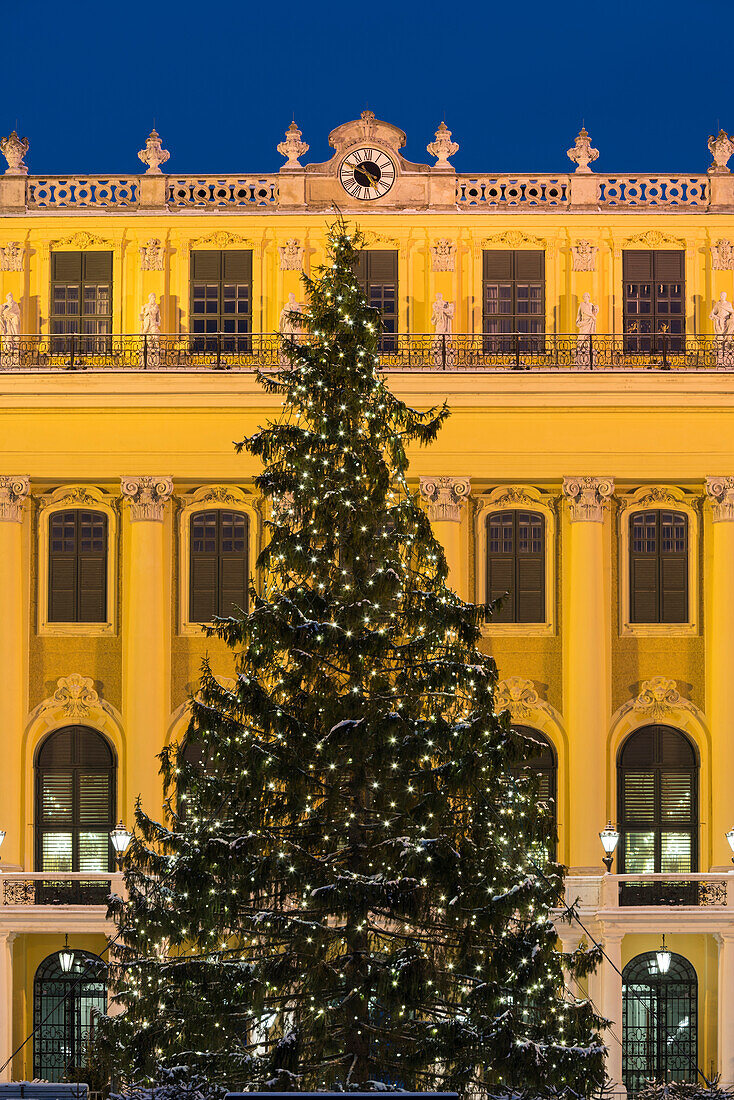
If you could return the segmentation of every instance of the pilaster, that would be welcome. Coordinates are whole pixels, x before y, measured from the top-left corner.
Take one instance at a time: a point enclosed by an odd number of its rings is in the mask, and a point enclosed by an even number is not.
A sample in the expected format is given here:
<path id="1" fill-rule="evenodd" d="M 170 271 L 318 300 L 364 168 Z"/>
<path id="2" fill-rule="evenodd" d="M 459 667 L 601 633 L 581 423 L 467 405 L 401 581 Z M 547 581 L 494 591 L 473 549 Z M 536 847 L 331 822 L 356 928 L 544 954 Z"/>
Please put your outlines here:
<path id="1" fill-rule="evenodd" d="M 612 1083 L 615 1094 L 625 1093 L 622 1078 L 622 958 L 621 948 L 623 933 L 606 931 L 602 934 L 605 954 L 600 965 L 601 977 L 601 1001 L 598 1005 L 601 1015 L 610 1020 L 610 1025 L 603 1034 L 607 1049 L 607 1073 Z"/>
<path id="2" fill-rule="evenodd" d="M 123 714 L 128 742 L 126 787 L 131 804 L 122 808 L 125 820 L 131 820 L 135 798 L 140 794 L 144 809 L 153 816 L 161 814 L 162 790 L 155 757 L 163 746 L 170 708 L 171 589 L 170 584 L 170 533 L 165 521 L 173 486 L 171 477 L 135 476 L 121 478 L 121 490 L 124 503 L 124 528 L 126 575 L 123 627 Z"/>
<path id="3" fill-rule="evenodd" d="M 443 476 L 420 476 L 420 494 L 424 502 L 436 538 L 443 546 L 449 569 L 448 584 L 463 598 L 467 598 L 468 594 L 467 529 L 466 509 L 462 507 L 470 496 L 471 482 L 469 477 Z"/>
<path id="4" fill-rule="evenodd" d="M 580 873 L 597 870 L 600 862 L 598 832 L 605 819 L 606 735 L 608 711 L 608 657 L 611 627 L 610 595 L 605 579 L 605 511 L 614 487 L 613 479 L 584 476 L 564 478 L 563 492 L 568 504 L 568 552 L 562 553 L 562 567 L 566 572 L 563 588 L 566 605 L 564 620 L 567 625 L 564 642 L 564 690 L 569 742 L 569 782 L 572 793 L 569 828 L 570 845 L 569 862 Z"/>
<path id="5" fill-rule="evenodd" d="M 30 487 L 29 477 L 21 475 L 0 475 L 0 668 L 2 672 L 2 689 L 0 693 L 0 726 L 3 748 L 3 763 L 0 769 L 0 804 L 3 808 L 2 827 L 7 833 L 2 852 L 4 865 L 20 867 L 24 855 L 19 793 L 22 788 L 21 750 L 27 705 L 27 622 L 28 564 L 23 545 L 23 518 Z"/>
<path id="6" fill-rule="evenodd" d="M 6 1083 L 12 1081 L 12 1065 L 10 1061 L 13 1050 L 13 944 L 15 933 L 11 932 L 0 932 L 0 1083 Z"/>
<path id="7" fill-rule="evenodd" d="M 734 1087 L 734 1043 L 732 1039 L 734 1032 L 734 932 L 724 932 L 713 934 L 718 946 L 718 1070 L 721 1077 L 720 1087 L 729 1088 Z"/>

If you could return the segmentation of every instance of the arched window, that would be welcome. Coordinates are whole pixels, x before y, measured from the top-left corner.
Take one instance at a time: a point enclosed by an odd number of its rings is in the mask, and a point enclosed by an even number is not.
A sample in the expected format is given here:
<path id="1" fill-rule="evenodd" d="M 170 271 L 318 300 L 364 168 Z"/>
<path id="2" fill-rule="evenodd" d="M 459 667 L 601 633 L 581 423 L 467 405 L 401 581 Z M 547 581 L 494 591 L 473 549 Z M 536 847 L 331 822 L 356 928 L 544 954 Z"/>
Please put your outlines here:
<path id="1" fill-rule="evenodd" d="M 223 617 L 236 614 L 236 607 L 247 611 L 248 595 L 248 519 L 244 513 L 221 509 L 195 512 L 190 518 L 190 597 L 189 618 L 192 623 L 208 623 L 216 616 Z"/>
<path id="2" fill-rule="evenodd" d="M 513 509 L 494 512 L 487 517 L 487 602 L 505 597 L 502 606 L 492 615 L 492 623 L 541 623 L 545 621 L 545 519 L 541 513 Z"/>
<path id="3" fill-rule="evenodd" d="M 632 959 L 623 969 L 623 1080 L 629 1093 L 636 1093 L 650 1077 L 663 1082 L 674 1081 L 695 1082 L 697 1077 L 697 978 L 693 966 L 681 956 L 672 952 L 669 970 L 664 974 L 659 971 L 655 952 L 647 952 Z"/>
<path id="4" fill-rule="evenodd" d="M 618 818 L 620 835 L 619 873 L 684 873 L 697 871 L 698 803 L 698 762 L 695 748 L 686 736 L 676 729 L 663 725 L 650 725 L 637 730 L 627 738 L 620 751 L 618 761 Z M 625 886 L 626 904 L 663 901 L 656 895 L 691 889 L 686 885 L 656 884 L 629 884 Z"/>
<path id="5" fill-rule="evenodd" d="M 34 1078 L 52 1081 L 61 1081 L 68 1078 L 71 1072 L 84 1064 L 88 1040 L 95 1015 L 106 1013 L 106 967 L 98 956 L 74 948 L 74 958 L 70 972 L 62 972 L 57 951 L 50 955 L 38 966 L 34 982 Z"/>
<path id="6" fill-rule="evenodd" d="M 551 804 L 554 824 L 557 824 L 557 760 L 555 750 L 549 740 L 540 732 L 534 728 L 528 726 L 512 724 L 514 729 L 533 743 L 534 747 L 533 755 L 522 764 L 512 769 L 516 775 L 526 771 L 538 776 L 539 788 L 539 801 Z M 547 854 L 551 858 L 555 858 L 555 843 Z"/>
<path id="7" fill-rule="evenodd" d="M 48 622 L 104 623 L 107 619 L 107 559 L 108 549 L 107 516 L 102 512 L 79 509 L 52 512 L 49 521 L 49 555 Z"/>
<path id="8" fill-rule="evenodd" d="M 41 871 L 107 872 L 113 868 L 113 859 L 109 834 L 115 820 L 115 762 L 112 750 L 105 738 L 94 730 L 83 726 L 69 726 L 52 733 L 41 745 L 36 758 L 36 868 Z M 110 891 L 104 884 L 48 882 L 42 884 L 46 902 L 82 900 L 89 902 L 97 892 L 101 900 Z"/>
<path id="9" fill-rule="evenodd" d="M 630 622 L 635 623 L 684 623 L 688 621 L 688 518 L 684 513 L 658 509 L 633 513 L 630 517 Z"/>

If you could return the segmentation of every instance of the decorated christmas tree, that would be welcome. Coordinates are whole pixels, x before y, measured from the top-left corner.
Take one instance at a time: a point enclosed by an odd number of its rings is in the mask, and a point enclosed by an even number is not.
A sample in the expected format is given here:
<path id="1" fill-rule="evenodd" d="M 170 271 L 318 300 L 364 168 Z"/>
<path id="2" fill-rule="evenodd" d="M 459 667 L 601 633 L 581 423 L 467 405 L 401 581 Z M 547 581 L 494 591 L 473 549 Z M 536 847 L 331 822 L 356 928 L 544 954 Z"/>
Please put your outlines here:
<path id="1" fill-rule="evenodd" d="M 127 899 L 112 906 L 120 930 L 111 977 L 124 1013 L 104 1021 L 103 1041 L 118 1083 L 166 1079 L 181 1066 L 216 1085 L 289 1088 L 378 1087 L 556 1094 L 567 1089 L 587 1096 L 603 1082 L 603 1052 L 593 1007 L 570 996 L 563 980 L 594 965 L 593 951 L 562 958 L 550 914 L 562 893 L 561 869 L 546 856 L 554 844 L 552 812 L 537 800 L 536 780 L 521 767 L 533 750 L 493 708 L 494 662 L 479 649 L 481 613 L 448 589 L 446 559 L 407 480 L 407 448 L 432 443 L 449 412 L 445 407 L 417 413 L 395 397 L 378 372 L 379 315 L 369 307 L 353 273 L 362 239 L 339 222 L 330 233 L 330 262 L 306 281 L 308 336 L 283 338 L 287 365 L 261 381 L 283 403 L 280 417 L 240 445 L 263 463 L 257 485 L 272 514 L 248 614 L 217 622 L 213 631 L 233 649 L 237 679 L 224 686 L 205 665 L 185 738 L 162 755 L 170 814 L 158 823 L 140 808 L 126 864 Z"/>

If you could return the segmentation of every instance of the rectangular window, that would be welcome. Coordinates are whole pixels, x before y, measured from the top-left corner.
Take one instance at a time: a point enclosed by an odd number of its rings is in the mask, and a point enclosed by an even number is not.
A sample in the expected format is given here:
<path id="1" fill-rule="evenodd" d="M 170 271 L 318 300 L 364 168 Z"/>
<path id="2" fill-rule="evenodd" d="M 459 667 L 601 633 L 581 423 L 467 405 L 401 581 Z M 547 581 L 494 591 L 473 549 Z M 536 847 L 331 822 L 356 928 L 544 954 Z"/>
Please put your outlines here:
<path id="1" fill-rule="evenodd" d="M 194 345 L 197 350 L 250 353 L 251 349 L 252 313 L 252 252 L 243 250 L 195 251 L 191 253 L 191 332 L 199 336 Z"/>
<path id="2" fill-rule="evenodd" d="M 657 509 L 633 514 L 630 518 L 630 622 L 635 623 L 684 623 L 688 621 L 688 522 L 685 514 Z"/>
<path id="3" fill-rule="evenodd" d="M 513 334 L 544 334 L 545 327 L 545 251 L 527 250 L 484 250 L 483 255 L 483 332 L 495 340 L 485 340 L 485 349 L 500 354 L 513 354 L 518 343 Z M 542 350 L 543 340 L 519 340 L 520 348 L 524 350 Z"/>
<path id="4" fill-rule="evenodd" d="M 369 305 L 380 312 L 382 320 L 382 333 L 379 346 L 382 352 L 397 351 L 398 313 L 398 251 L 378 250 L 375 251 L 362 251 L 359 256 L 355 271 L 357 279 L 365 294 Z"/>
<path id="5" fill-rule="evenodd" d="M 248 603 L 248 517 L 242 513 L 219 509 L 194 513 L 190 521 L 190 579 L 189 620 L 193 623 L 209 623 L 216 617 L 224 617 L 237 614 L 239 608 L 246 612 Z"/>
<path id="6" fill-rule="evenodd" d="M 516 510 L 508 510 L 490 514 L 487 523 L 487 601 L 504 598 L 502 606 L 495 611 L 491 621 L 495 623 L 540 623 L 545 621 L 545 547 L 544 543 L 545 521 L 541 514 Z"/>
<path id="7" fill-rule="evenodd" d="M 51 304 L 50 327 L 56 354 L 69 354 L 71 350 L 71 334 L 79 336 L 75 343 L 75 350 L 82 354 L 104 353 L 109 350 L 109 337 L 112 331 L 112 252 L 53 252 L 51 256 Z"/>
<path id="8" fill-rule="evenodd" d="M 49 520 L 49 565 L 48 622 L 102 623 L 107 621 L 107 516 L 103 513 L 78 509 L 53 513 Z"/>
<path id="9" fill-rule="evenodd" d="M 625 349 L 631 353 L 661 353 L 664 341 L 667 349 L 673 352 L 683 350 L 685 330 L 685 252 L 672 250 L 652 251 L 625 250 L 623 254 L 624 316 Z"/>

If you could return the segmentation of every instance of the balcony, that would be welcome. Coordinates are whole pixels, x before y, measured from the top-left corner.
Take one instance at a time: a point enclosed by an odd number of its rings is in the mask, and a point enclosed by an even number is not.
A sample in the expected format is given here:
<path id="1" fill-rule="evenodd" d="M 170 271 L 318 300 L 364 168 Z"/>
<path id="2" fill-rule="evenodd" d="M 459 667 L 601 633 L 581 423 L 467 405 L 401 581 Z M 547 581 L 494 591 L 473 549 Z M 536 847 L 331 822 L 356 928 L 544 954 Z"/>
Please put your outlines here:
<path id="1" fill-rule="evenodd" d="M 734 371 L 734 337 L 631 333 L 625 335 L 481 334 L 430 335 L 426 334 L 383 334 L 380 340 L 380 366 L 381 370 L 494 372 L 531 371 L 555 373 L 573 371 Z M 90 370 L 150 371 L 233 370 L 249 372 L 288 365 L 279 333 L 230 334 L 220 333 L 203 335 L 185 334 L 85 336 L 81 335 L 0 337 L 0 371 L 43 372 Z"/>
<path id="2" fill-rule="evenodd" d="M 111 925 L 106 916 L 109 894 L 124 894 L 123 876 L 116 872 L 0 872 L 0 932 L 108 932 Z"/>

